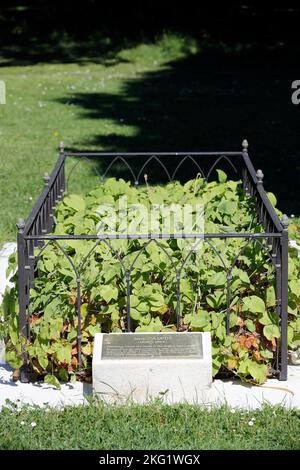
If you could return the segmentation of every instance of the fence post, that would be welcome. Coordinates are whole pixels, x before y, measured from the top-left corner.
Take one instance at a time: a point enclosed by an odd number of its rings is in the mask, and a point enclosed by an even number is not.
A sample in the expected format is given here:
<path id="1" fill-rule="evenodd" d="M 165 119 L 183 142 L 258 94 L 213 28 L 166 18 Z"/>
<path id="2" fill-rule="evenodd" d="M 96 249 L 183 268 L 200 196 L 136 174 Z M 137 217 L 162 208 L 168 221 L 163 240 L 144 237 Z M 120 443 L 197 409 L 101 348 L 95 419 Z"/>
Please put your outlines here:
<path id="1" fill-rule="evenodd" d="M 18 229 L 17 242 L 18 266 L 18 292 L 19 314 L 19 328 L 21 339 L 24 342 L 24 347 L 22 343 L 22 353 L 23 363 L 21 367 L 21 382 L 28 382 L 27 367 L 28 369 L 28 357 L 26 352 L 25 347 L 28 337 L 27 320 L 26 315 L 27 303 L 28 291 L 29 287 L 26 280 L 27 276 L 26 271 L 26 245 L 23 232 L 25 227 L 25 223 L 23 219 L 18 219 L 16 224 Z"/>
<path id="2" fill-rule="evenodd" d="M 61 199 L 62 199 L 66 190 L 66 186 L 65 169 L 65 149 L 64 142 L 62 141 L 60 142 L 59 151 L 59 156 L 64 159 L 63 160 L 62 167 L 61 166 L 59 177 L 60 175 L 60 188 L 59 188 Z"/>
<path id="3" fill-rule="evenodd" d="M 288 284 L 288 225 L 289 221 L 287 216 L 283 214 L 281 221 L 283 227 L 282 234 L 280 252 L 281 250 L 281 273 L 282 271 L 281 280 L 281 332 L 280 357 L 280 367 L 279 380 L 283 381 L 287 380 L 288 352 Z"/>
<path id="4" fill-rule="evenodd" d="M 46 198 L 44 206 L 44 217 L 43 222 L 42 233 L 46 233 L 51 230 L 50 225 L 50 209 L 51 211 L 50 202 L 50 198 L 49 189 L 48 191 L 47 198 Z M 44 187 L 47 188 L 49 187 L 50 176 L 46 171 L 43 176 Z"/>
<path id="5" fill-rule="evenodd" d="M 242 169 L 243 188 L 243 189 L 246 195 L 248 195 L 247 180 L 247 169 L 244 165 Z M 246 152 L 247 152 L 248 144 L 247 140 L 245 138 L 242 143 L 242 149 L 243 153 Z"/>

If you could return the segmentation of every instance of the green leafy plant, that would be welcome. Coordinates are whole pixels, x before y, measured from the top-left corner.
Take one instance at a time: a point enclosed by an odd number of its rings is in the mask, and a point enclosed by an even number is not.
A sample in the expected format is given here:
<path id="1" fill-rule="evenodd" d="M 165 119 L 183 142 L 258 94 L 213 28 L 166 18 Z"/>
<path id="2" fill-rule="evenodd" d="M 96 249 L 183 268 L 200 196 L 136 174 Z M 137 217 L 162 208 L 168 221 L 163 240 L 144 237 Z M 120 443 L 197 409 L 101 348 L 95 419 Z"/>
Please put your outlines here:
<path id="1" fill-rule="evenodd" d="M 139 239 L 102 241 L 98 240 L 60 240 L 60 246 L 68 254 L 69 260 L 57 244 L 50 242 L 36 253 L 38 277 L 30 291 L 29 317 L 30 338 L 27 344 L 19 334 L 17 292 L 17 286 L 6 290 L 2 307 L 3 322 L 0 333 L 6 340 L 6 360 L 17 369 L 22 363 L 21 353 L 25 348 L 35 371 L 45 375 L 45 381 L 57 387 L 56 375 L 60 380 L 74 379 L 78 366 L 77 334 L 78 320 L 76 309 L 77 289 L 76 279 L 79 273 L 81 282 L 80 291 L 83 365 L 87 379 L 90 373 L 94 334 L 98 332 L 126 332 L 126 284 L 125 271 L 130 269 L 131 277 L 130 313 L 133 331 L 176 331 L 177 275 L 180 271 L 180 306 L 182 331 L 210 331 L 212 336 L 214 373 L 229 371 L 244 379 L 263 383 L 274 363 L 280 330 L 275 301 L 275 276 L 267 255 L 268 247 L 262 242 L 254 241 L 248 244 L 244 238 L 217 238 L 209 243 L 201 240 L 176 239 L 153 241 Z M 115 207 L 117 214 L 120 209 L 120 200 L 125 194 L 131 206 L 128 212 L 129 223 L 137 218 L 136 205 L 143 204 L 148 207 L 152 204 L 168 205 L 189 203 L 193 207 L 200 202 L 205 206 L 205 231 L 215 233 L 263 231 L 256 218 L 254 199 L 244 194 L 240 181 L 229 181 L 224 171 L 218 170 L 218 181 L 206 183 L 201 177 L 181 185 L 178 181 L 162 186 L 133 187 L 123 180 L 107 179 L 104 184 L 85 195 L 68 194 L 56 209 L 54 234 L 82 235 L 112 228 L 113 220 L 105 205 Z M 289 277 L 289 347 L 297 349 L 300 344 L 300 261 L 296 248 L 290 248 Z M 226 334 L 226 315 L 227 311 L 226 282 L 230 282 L 230 335 Z M 300 227 L 293 222 L 289 227 L 291 237 L 300 243 Z M 16 271 L 16 255 L 11 255 L 8 276 Z M 276 196 L 269 194 L 271 202 L 276 205 Z M 163 211 L 159 222 L 161 228 L 164 223 Z M 70 262 L 70 258 L 77 269 L 76 274 Z M 12 279 L 17 282 L 17 272 Z"/>

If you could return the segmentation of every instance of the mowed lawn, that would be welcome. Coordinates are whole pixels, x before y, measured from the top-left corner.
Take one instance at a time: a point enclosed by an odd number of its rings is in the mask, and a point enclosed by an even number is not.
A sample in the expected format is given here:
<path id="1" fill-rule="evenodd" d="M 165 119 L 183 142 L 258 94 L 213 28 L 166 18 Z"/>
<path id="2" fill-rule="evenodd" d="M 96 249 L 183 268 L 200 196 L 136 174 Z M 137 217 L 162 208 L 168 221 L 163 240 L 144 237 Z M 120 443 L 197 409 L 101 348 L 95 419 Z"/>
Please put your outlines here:
<path id="1" fill-rule="evenodd" d="M 79 149 L 107 149 L 124 139 L 134 138 L 138 131 L 134 124 L 128 120 L 123 106 L 128 106 L 137 123 L 145 121 L 141 109 L 136 109 L 135 100 L 129 96 L 123 85 L 140 83 L 145 74 L 163 71 L 170 61 L 184 58 L 188 52 L 193 52 L 194 43 L 171 36 L 162 38 L 154 44 L 142 45 L 118 53 L 113 60 L 97 63 L 82 59 L 77 63 L 58 63 L 4 67 L 0 67 L 0 79 L 5 82 L 7 91 L 6 104 L 0 106 L 0 246 L 6 241 L 14 241 L 16 232 L 15 225 L 17 217 L 27 217 L 43 186 L 42 179 L 44 172 L 50 172 L 56 160 L 59 142 L 63 140 L 68 148 Z M 76 176 L 76 190 L 92 188 L 96 181 L 93 171 L 88 164 L 82 164 Z"/>
<path id="2" fill-rule="evenodd" d="M 285 212 L 299 216 L 299 201 L 296 182 L 300 168 L 297 162 L 298 109 L 290 104 L 286 91 L 296 72 L 293 66 L 277 68 L 275 77 L 271 68 L 261 68 L 260 57 L 251 56 L 246 68 L 241 56 L 226 50 L 211 56 L 194 39 L 167 34 L 154 42 L 125 48 L 118 52 L 92 58 L 78 57 L 75 63 L 66 63 L 63 55 L 48 63 L 17 66 L 9 66 L 0 58 L 0 79 L 5 82 L 7 90 L 7 105 L 0 105 L 0 246 L 6 241 L 15 240 L 17 218 L 28 216 L 31 208 L 42 188 L 44 171 L 50 172 L 56 159 L 59 142 L 63 140 L 67 148 L 77 150 L 144 151 L 240 150 L 242 138 L 248 137 L 250 144 L 249 151 L 255 167 L 264 169 L 266 189 L 275 193 L 278 199 L 278 207 Z M 69 189 L 86 190 L 94 186 L 97 181 L 89 163 L 80 163 Z M 286 166 L 286 155 L 291 159 Z"/>
<path id="3" fill-rule="evenodd" d="M 212 450 L 229 449 L 233 450 L 242 449 L 269 450 L 288 449 L 300 449 L 300 411 L 287 411 L 283 408 L 265 406 L 262 410 L 252 411 L 241 411 L 231 410 L 224 406 L 208 411 L 197 406 L 187 405 L 164 405 L 156 401 L 144 406 L 133 405 L 121 406 L 109 406 L 93 402 L 89 406 L 67 407 L 60 411 L 56 409 L 26 408 L 17 409 L 16 405 L 5 408 L 0 412 L 0 449 L 95 449 L 102 450 L 123 449 L 141 449 L 145 450 L 156 449 L 201 449 Z"/>

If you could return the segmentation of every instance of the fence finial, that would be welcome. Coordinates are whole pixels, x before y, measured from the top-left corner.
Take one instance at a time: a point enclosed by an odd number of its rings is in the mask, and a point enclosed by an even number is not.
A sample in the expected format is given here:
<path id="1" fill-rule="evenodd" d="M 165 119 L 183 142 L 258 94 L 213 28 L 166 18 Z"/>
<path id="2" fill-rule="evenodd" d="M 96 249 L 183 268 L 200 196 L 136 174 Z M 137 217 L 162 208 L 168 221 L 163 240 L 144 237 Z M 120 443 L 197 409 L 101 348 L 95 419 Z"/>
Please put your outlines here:
<path id="1" fill-rule="evenodd" d="M 289 219 L 287 215 L 285 214 L 283 214 L 281 220 L 282 225 L 285 230 L 289 229 L 288 228 L 289 223 Z"/>
<path id="2" fill-rule="evenodd" d="M 64 153 L 64 143 L 62 140 L 60 143 L 60 148 L 59 146 L 60 152 L 60 153 Z"/>
<path id="3" fill-rule="evenodd" d="M 257 179 L 258 179 L 258 183 L 261 183 L 262 184 L 264 176 L 264 175 L 261 169 L 258 169 L 256 173 Z"/>
<path id="4" fill-rule="evenodd" d="M 249 145 L 247 139 L 244 139 L 242 142 L 242 144 L 243 152 L 247 152 L 248 146 Z"/>
<path id="5" fill-rule="evenodd" d="M 23 218 L 19 218 L 16 223 L 17 228 L 19 233 L 22 233 L 25 227 L 25 222 Z"/>
<path id="6" fill-rule="evenodd" d="M 50 178 L 49 174 L 46 172 L 45 171 L 43 178 L 45 186 L 48 186 Z"/>

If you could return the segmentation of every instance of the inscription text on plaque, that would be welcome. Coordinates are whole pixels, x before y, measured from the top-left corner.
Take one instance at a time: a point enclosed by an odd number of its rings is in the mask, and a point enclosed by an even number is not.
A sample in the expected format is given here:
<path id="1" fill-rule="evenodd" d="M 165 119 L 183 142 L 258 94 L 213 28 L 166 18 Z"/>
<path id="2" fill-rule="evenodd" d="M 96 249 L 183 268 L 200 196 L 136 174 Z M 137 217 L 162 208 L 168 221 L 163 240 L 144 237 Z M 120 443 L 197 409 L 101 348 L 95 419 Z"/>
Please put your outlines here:
<path id="1" fill-rule="evenodd" d="M 103 337 L 102 348 L 102 360 L 125 359 L 163 359 L 174 358 L 179 359 L 195 358 L 200 359 L 203 357 L 202 342 L 202 336 L 195 335 L 188 333 L 175 334 L 167 333 L 150 333 L 146 335 L 137 333 L 129 334 L 114 335 L 108 334 Z"/>

